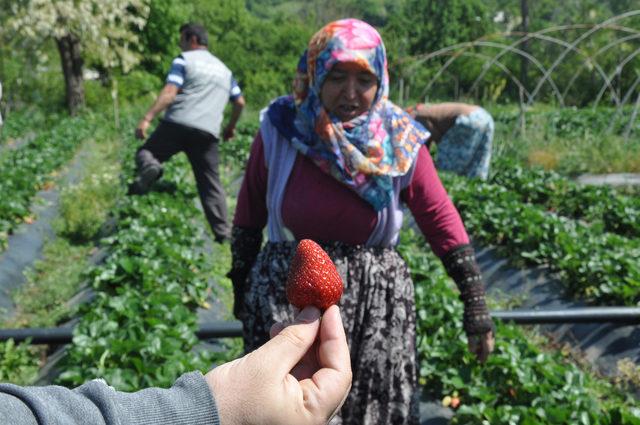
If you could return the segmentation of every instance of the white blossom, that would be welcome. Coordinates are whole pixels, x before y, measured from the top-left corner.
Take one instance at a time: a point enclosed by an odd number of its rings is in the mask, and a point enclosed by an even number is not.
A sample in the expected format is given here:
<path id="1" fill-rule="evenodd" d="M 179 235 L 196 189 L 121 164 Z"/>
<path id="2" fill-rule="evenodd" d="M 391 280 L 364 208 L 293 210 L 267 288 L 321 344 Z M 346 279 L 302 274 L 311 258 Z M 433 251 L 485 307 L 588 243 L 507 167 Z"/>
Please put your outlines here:
<path id="1" fill-rule="evenodd" d="M 12 5 L 12 18 L 2 31 L 10 31 L 38 41 L 51 37 L 58 39 L 73 35 L 80 41 L 83 51 L 91 56 L 92 60 L 99 62 L 105 67 L 112 68 L 119 66 L 126 72 L 139 62 L 139 55 L 129 47 L 134 46 L 139 42 L 137 35 L 130 28 L 143 29 L 149 13 L 149 0 L 30 0 Z"/>

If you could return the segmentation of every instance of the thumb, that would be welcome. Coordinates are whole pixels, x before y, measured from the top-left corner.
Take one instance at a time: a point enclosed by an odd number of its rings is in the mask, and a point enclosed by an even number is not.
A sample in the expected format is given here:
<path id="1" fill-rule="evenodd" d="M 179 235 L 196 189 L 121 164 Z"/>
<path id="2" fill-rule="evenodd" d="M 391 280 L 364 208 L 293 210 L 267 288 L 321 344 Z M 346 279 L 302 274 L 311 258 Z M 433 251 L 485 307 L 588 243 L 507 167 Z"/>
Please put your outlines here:
<path id="1" fill-rule="evenodd" d="M 312 306 L 303 309 L 296 317 L 294 323 L 288 326 L 256 351 L 263 359 L 266 364 L 273 365 L 276 372 L 276 376 L 282 377 L 289 373 L 293 368 L 302 358 L 314 343 L 320 327 L 320 310 Z"/>

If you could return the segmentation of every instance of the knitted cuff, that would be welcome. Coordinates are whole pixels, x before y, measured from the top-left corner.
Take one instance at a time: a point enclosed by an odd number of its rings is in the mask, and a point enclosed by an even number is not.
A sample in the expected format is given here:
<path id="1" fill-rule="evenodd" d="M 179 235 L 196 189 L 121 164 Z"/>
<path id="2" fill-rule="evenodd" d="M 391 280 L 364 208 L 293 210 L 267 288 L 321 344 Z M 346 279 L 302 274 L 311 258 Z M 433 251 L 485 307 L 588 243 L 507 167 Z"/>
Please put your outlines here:
<path id="1" fill-rule="evenodd" d="M 244 228 L 235 226 L 232 229 L 231 249 L 232 259 L 232 269 L 226 274 L 232 281 L 234 293 L 234 315 L 239 318 L 242 308 L 242 300 L 244 296 L 246 280 L 260 250 L 262 242 L 262 233 L 261 229 Z"/>
<path id="2" fill-rule="evenodd" d="M 489 331 L 493 330 L 493 322 L 486 304 L 484 286 L 480 270 L 475 258 L 475 254 L 472 246 L 467 244 L 455 248 L 446 254 L 442 259 L 443 264 L 448 274 L 455 282 L 460 292 L 460 297 L 464 304 L 463 326 L 467 335 L 472 335 L 483 334 Z"/>

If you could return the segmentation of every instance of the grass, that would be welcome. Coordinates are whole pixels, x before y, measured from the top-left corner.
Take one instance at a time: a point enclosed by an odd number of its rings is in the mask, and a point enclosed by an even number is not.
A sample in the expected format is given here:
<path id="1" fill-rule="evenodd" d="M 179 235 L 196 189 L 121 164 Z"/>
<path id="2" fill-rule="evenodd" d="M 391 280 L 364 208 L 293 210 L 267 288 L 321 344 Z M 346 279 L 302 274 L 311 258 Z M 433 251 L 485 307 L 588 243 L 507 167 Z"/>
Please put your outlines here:
<path id="1" fill-rule="evenodd" d="M 9 323 L 12 327 L 47 327 L 54 326 L 62 320 L 69 317 L 74 308 L 66 303 L 77 293 L 83 279 L 83 274 L 87 267 L 87 258 L 93 247 L 85 245 L 74 245 L 64 238 L 58 238 L 47 242 L 44 248 L 44 259 L 39 261 L 29 270 L 25 274 L 28 281 L 14 294 L 13 299 L 16 306 L 16 313 Z"/>
<path id="2" fill-rule="evenodd" d="M 120 173 L 119 148 L 119 143 L 115 143 L 112 135 L 106 134 L 98 134 L 96 138 L 90 141 L 84 150 L 88 154 L 84 160 L 84 174 L 78 183 L 62 188 L 59 205 L 59 218 L 55 221 L 56 234 L 75 243 L 84 244 L 95 240 L 110 211 L 110 207 L 115 204 L 116 199 L 122 195 L 118 181 Z M 100 131 L 105 132 L 103 126 Z"/>
<path id="3" fill-rule="evenodd" d="M 629 152 L 640 152 L 639 123 L 632 127 L 629 137 L 625 138 L 628 114 L 619 115 L 614 108 L 583 109 L 559 108 L 548 105 L 536 105 L 526 110 L 524 131 L 520 126 L 519 109 L 515 106 L 501 106 L 487 107 L 494 117 L 496 124 L 494 143 L 494 157 L 507 156 L 530 165 L 540 165 L 547 169 L 552 169 L 564 175 L 573 176 L 584 173 L 604 174 L 609 173 L 640 173 L 640 155 L 630 155 Z"/>

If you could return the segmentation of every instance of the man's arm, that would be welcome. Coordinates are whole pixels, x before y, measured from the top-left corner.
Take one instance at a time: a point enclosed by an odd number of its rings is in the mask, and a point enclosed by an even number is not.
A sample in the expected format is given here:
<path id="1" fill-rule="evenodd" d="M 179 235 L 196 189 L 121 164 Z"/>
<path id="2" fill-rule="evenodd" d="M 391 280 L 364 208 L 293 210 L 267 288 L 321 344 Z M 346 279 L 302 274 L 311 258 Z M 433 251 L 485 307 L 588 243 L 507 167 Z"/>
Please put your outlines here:
<path id="1" fill-rule="evenodd" d="M 147 130 L 149 128 L 150 124 L 157 114 L 163 111 L 174 101 L 179 89 L 175 84 L 167 83 L 161 91 L 153 104 L 138 124 L 135 134 L 138 139 L 145 139 Z"/>
<path id="2" fill-rule="evenodd" d="M 9 384 L 0 384 L 0 423 L 18 425 L 35 425 L 39 423 L 54 423 L 74 425 L 114 425 L 118 424 L 139 425 L 172 425 L 176 424 L 213 425 L 219 424 L 218 412 L 208 383 L 200 372 L 191 372 L 180 377 L 170 389 L 150 388 L 132 393 L 119 392 L 98 380 L 91 381 L 73 390 L 57 386 L 35 387 L 21 387 Z"/>
<path id="3" fill-rule="evenodd" d="M 235 128 L 237 123 L 245 106 L 245 102 L 244 97 L 241 95 L 232 100 L 232 110 L 230 118 L 228 123 L 224 130 L 223 135 L 223 140 L 228 140 L 234 138 Z"/>
<path id="4" fill-rule="evenodd" d="M 427 128 L 431 134 L 429 142 L 439 143 L 444 135 L 455 123 L 458 116 L 463 115 L 467 115 L 474 111 L 479 106 L 457 102 L 446 102 L 444 103 L 423 105 L 419 104 L 414 107 L 406 109 L 413 117 Z"/>

